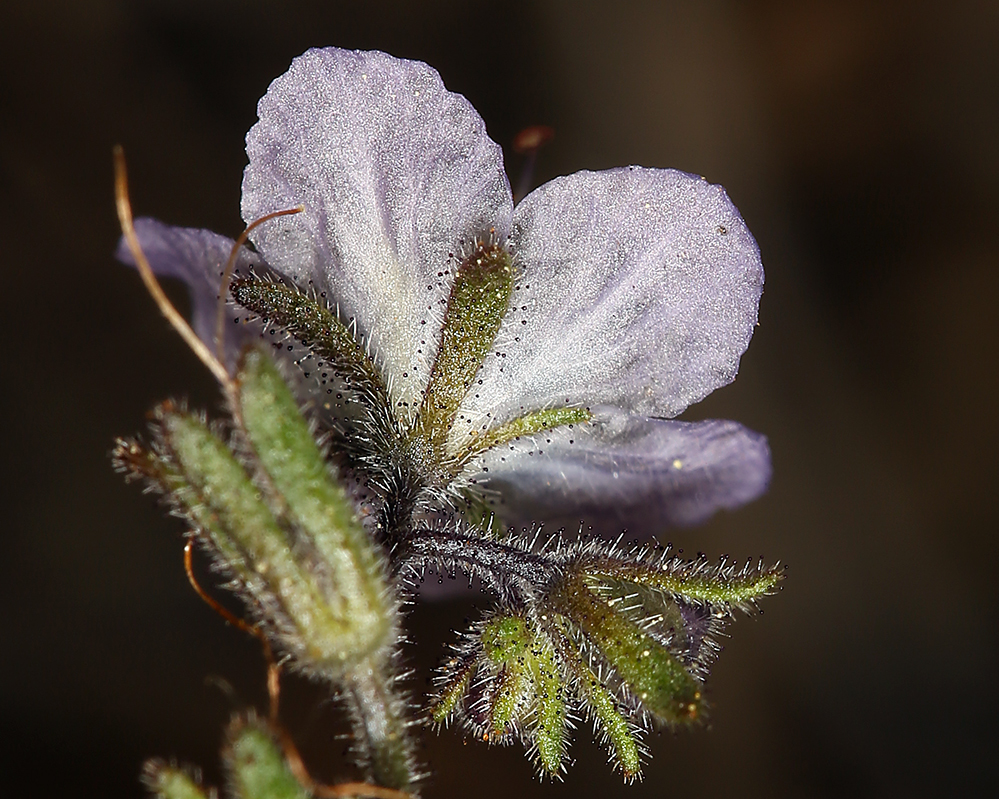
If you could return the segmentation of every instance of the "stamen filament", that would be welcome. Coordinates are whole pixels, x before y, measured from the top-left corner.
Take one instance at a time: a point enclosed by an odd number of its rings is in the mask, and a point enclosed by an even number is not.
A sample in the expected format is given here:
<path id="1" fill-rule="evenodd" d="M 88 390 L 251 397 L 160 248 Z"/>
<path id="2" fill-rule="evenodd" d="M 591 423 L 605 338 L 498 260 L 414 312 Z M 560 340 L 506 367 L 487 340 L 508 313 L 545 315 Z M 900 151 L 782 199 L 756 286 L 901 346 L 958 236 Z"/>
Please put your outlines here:
<path id="1" fill-rule="evenodd" d="M 115 174 L 115 185 L 116 207 L 122 232 L 145 286 L 163 314 L 189 347 L 228 391 L 233 392 L 233 381 L 220 360 L 215 358 L 188 323 L 172 304 L 163 291 L 142 249 L 134 228 L 132 212 L 128 192 L 126 165 L 123 149 L 120 145 L 116 145 L 113 150 Z"/>
<path id="2" fill-rule="evenodd" d="M 257 227 L 265 222 L 281 216 L 297 214 L 305 210 L 304 205 L 299 205 L 293 208 L 277 211 L 261 217 L 248 225 L 234 243 L 220 283 L 216 317 L 216 333 L 215 338 L 217 355 L 219 360 L 224 362 L 225 358 L 224 349 L 224 331 L 225 303 L 238 255 L 240 250 L 247 240 L 250 233 Z"/>

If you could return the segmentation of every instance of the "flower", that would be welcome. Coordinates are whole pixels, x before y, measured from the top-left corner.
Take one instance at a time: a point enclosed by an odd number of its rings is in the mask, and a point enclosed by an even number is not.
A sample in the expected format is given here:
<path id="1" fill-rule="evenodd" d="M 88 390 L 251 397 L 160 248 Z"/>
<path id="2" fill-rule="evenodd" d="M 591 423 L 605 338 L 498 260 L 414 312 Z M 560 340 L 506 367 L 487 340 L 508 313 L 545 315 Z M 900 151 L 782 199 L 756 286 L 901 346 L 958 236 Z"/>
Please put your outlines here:
<path id="1" fill-rule="evenodd" d="M 414 502 L 470 496 L 512 524 L 585 521 L 601 529 L 655 532 L 668 525 L 698 523 L 720 508 L 733 508 L 762 494 L 770 477 L 769 452 L 764 438 L 730 421 L 677 422 L 672 417 L 734 378 L 756 322 L 764 275 L 756 243 L 722 188 L 680 171 L 634 167 L 557 177 L 514 205 L 499 146 L 487 137 L 483 121 L 464 96 L 448 92 L 432 67 L 379 52 L 310 49 L 272 84 L 258 106 L 259 120 L 248 133 L 241 211 L 247 222 L 301 203 L 305 212 L 269 221 L 250 234 L 256 251 L 240 250 L 238 273 L 275 275 L 329 304 L 360 346 L 347 359 L 369 359 L 387 407 L 389 436 L 357 463 L 380 463 L 382 473 L 410 470 Z M 211 345 L 219 278 L 233 242 L 208 231 L 174 228 L 146 218 L 135 223 L 138 236 L 155 271 L 187 280 L 193 295 L 195 331 Z M 245 325 L 230 342 L 229 356 L 260 329 Z M 132 261 L 124 246 L 118 258 Z"/>

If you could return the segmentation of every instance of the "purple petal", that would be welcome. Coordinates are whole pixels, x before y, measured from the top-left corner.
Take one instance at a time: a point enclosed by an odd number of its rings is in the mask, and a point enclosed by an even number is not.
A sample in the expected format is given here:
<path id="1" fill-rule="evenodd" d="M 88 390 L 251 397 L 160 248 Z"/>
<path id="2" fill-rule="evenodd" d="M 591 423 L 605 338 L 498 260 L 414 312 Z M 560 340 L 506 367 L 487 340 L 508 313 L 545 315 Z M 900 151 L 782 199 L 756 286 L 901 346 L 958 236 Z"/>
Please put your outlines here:
<path id="1" fill-rule="evenodd" d="M 229 258 L 234 241 L 218 234 L 203 229 L 172 227 L 150 218 L 139 218 L 133 224 L 142 249 L 154 272 L 159 276 L 178 278 L 188 283 L 193 306 L 192 325 L 196 333 L 214 353 L 215 349 L 216 317 L 220 277 Z M 239 313 L 230 307 L 227 311 L 226 341 L 228 365 L 232 366 L 234 355 L 248 336 L 259 334 L 257 328 L 235 328 L 231 320 Z M 237 261 L 237 269 L 246 274 L 251 268 L 263 263 L 257 255 L 243 247 Z M 121 238 L 115 256 L 124 263 L 134 266 L 134 259 L 125 241 Z"/>
<path id="2" fill-rule="evenodd" d="M 690 423 L 631 416 L 609 408 L 598 408 L 592 423 L 550 431 L 489 452 L 478 465 L 485 468 L 472 479 L 489 493 L 496 492 L 495 508 L 505 523 L 521 525 L 537 522 L 574 529 L 582 520 L 604 534 L 617 534 L 623 529 L 653 533 L 671 526 L 701 523 L 720 508 L 733 509 L 760 496 L 766 490 L 771 473 L 770 454 L 765 437 L 730 421 L 718 420 Z"/>
<path id="3" fill-rule="evenodd" d="M 476 421 L 490 411 L 497 420 L 553 403 L 612 404 L 647 416 L 672 417 L 716 388 L 733 380 L 756 323 L 763 273 L 758 247 L 722 188 L 682 172 L 631 167 L 595 173 L 582 172 L 552 181 L 536 190 L 517 206 L 511 239 L 520 275 L 513 302 L 497 341 L 496 350 L 502 357 L 491 357 L 484 368 L 479 399 L 469 401 L 464 411 Z"/>
<path id="4" fill-rule="evenodd" d="M 507 236 L 513 205 L 499 147 L 487 137 L 482 119 L 464 97 L 446 91 L 437 72 L 423 63 L 396 59 L 380 52 L 354 52 L 330 48 L 310 51 L 295 60 L 287 73 L 273 82 L 258 107 L 259 121 L 246 136 L 249 165 L 244 174 L 242 211 L 247 222 L 273 211 L 304 203 L 306 213 L 269 222 L 254 231 L 253 240 L 269 264 L 302 283 L 311 281 L 339 304 L 344 318 L 353 316 L 383 365 L 398 403 L 414 403 L 426 382 L 457 256 L 477 237 Z"/>

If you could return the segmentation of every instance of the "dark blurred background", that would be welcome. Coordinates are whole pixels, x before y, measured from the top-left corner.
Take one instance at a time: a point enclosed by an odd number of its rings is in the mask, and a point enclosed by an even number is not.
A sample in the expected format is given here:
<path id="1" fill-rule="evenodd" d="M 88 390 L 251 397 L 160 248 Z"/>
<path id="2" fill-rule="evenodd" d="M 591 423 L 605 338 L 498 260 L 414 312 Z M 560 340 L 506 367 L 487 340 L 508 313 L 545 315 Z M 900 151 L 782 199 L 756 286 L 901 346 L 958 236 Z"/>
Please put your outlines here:
<path id="1" fill-rule="evenodd" d="M 765 616 L 738 621 L 710 680 L 710 729 L 653 736 L 645 783 L 625 789 L 583 729 L 564 785 L 539 784 L 519 749 L 491 749 L 449 733 L 427 736 L 423 755 L 436 772 L 425 796 L 785 797 L 958 795 L 996 783 L 999 735 L 997 424 L 996 407 L 999 173 L 999 3 L 839 2 L 815 0 L 635 2 L 425 0 L 418 2 L 137 1 L 10 2 L 0 9 L 0 245 L 5 329 L 11 337 L 2 356 L 3 537 L 0 564 L 0 792 L 7 796 L 139 797 L 139 763 L 155 754 L 200 764 L 216 782 L 221 729 L 232 710 L 264 701 L 260 647 L 224 624 L 189 590 L 181 566 L 180 526 L 110 471 L 112 437 L 141 430 L 146 410 L 165 396 L 189 395 L 196 407 L 219 408 L 213 381 L 155 311 L 136 275 L 110 257 L 118 235 L 112 200 L 111 146 L 127 147 L 135 209 L 169 222 L 237 234 L 243 139 L 267 84 L 309 45 L 373 48 L 429 62 L 481 112 L 516 178 L 522 162 L 508 147 L 517 130 L 537 122 L 554 126 L 558 136 L 540 156 L 536 182 L 581 169 L 636 163 L 698 172 L 727 188 L 761 245 L 768 276 L 758 329 L 736 381 L 687 413 L 736 419 L 770 436 L 776 470 L 771 492 L 755 505 L 670 537 L 688 552 L 779 558 L 791 565 L 783 593 L 765 602 Z M 286 716 L 319 775 L 337 776 L 343 748 L 336 713 L 314 688 L 288 682 Z M 469 604 L 421 606 L 413 618 L 418 689 Z"/>

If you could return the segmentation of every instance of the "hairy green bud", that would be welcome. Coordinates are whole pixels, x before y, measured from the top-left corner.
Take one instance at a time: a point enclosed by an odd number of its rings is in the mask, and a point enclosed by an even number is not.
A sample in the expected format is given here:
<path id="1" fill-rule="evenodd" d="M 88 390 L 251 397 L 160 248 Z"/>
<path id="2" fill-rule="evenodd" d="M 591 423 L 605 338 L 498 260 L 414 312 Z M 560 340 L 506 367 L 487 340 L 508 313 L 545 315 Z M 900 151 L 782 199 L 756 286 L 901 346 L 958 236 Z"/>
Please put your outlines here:
<path id="1" fill-rule="evenodd" d="M 456 717 L 477 737 L 492 743 L 504 743 L 514 739 L 522 740 L 543 774 L 556 776 L 564 767 L 567 745 L 568 696 L 551 641 L 544 632 L 526 618 L 518 615 L 495 615 L 481 624 L 469 635 L 464 647 L 464 656 L 452 660 L 437 682 L 440 692 L 431 710 L 433 720 L 439 724 Z"/>
<path id="2" fill-rule="evenodd" d="M 240 799 L 311 799 L 312 794 L 305 790 L 288 767 L 284 755 L 273 734 L 263 722 L 251 714 L 245 718 L 237 717 L 230 725 L 228 732 L 228 744 L 225 754 L 226 765 L 233 794 Z"/>
<path id="3" fill-rule="evenodd" d="M 394 606 L 380 555 L 362 525 L 344 488 L 331 478 L 329 466 L 291 392 L 271 359 L 253 348 L 245 353 L 237 378 L 239 389 L 239 410 L 251 446 L 273 489 L 272 503 L 295 533 L 289 544 L 301 566 L 323 590 L 332 617 L 337 620 L 322 641 L 316 641 L 318 656 L 336 670 L 340 664 L 355 664 L 394 643 Z"/>
<path id="4" fill-rule="evenodd" d="M 142 779 L 147 788 L 160 799 L 208 799 L 208 795 L 196 777 L 182 769 L 158 759 L 153 759 L 146 762 L 143 767 Z"/>
<path id="5" fill-rule="evenodd" d="M 263 631 L 278 649 L 291 655 L 292 665 L 305 672 L 337 681 L 350 669 L 382 657 L 396 642 L 395 600 L 389 588 L 379 552 L 365 531 L 345 490 L 336 483 L 291 393 L 270 359 L 260 351 L 248 351 L 238 376 L 237 418 L 242 424 L 239 454 L 198 416 L 165 402 L 155 413 L 155 447 L 149 451 L 134 441 L 120 442 L 114 454 L 119 467 L 149 479 L 191 523 L 222 569 L 234 577 L 237 590 L 244 594 Z"/>

